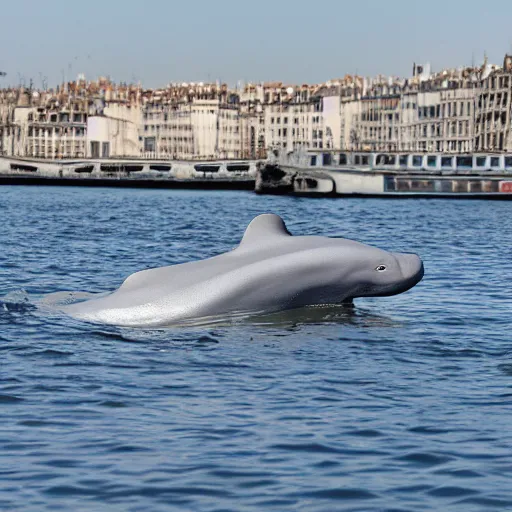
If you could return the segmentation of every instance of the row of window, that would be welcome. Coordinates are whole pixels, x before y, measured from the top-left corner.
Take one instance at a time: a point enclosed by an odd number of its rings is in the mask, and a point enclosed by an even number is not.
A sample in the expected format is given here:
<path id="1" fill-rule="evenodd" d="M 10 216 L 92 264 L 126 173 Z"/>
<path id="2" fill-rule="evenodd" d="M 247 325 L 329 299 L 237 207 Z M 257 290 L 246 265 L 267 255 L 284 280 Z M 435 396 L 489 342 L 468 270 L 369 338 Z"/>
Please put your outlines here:
<path id="1" fill-rule="evenodd" d="M 489 89 L 504 88 L 508 88 L 509 86 L 510 81 L 510 77 L 506 76 L 499 77 L 495 76 L 492 76 L 488 78 L 483 82 L 483 88 Z"/>
<path id="2" fill-rule="evenodd" d="M 506 140 L 503 132 L 500 133 L 488 133 L 480 137 L 476 137 L 475 141 L 475 145 L 477 149 L 482 150 L 504 150 L 504 141 Z"/>
<path id="3" fill-rule="evenodd" d="M 85 153 L 84 149 L 80 150 L 70 151 L 64 151 L 60 152 L 59 150 L 54 150 L 49 153 L 42 150 L 34 150 L 29 148 L 26 152 L 27 156 L 31 156 L 37 158 L 48 158 L 48 156 L 52 156 L 56 158 L 61 157 L 81 158 L 85 158 Z"/>
<path id="4" fill-rule="evenodd" d="M 374 138 L 385 138 L 389 139 L 398 138 L 398 128 L 387 128 L 387 129 L 380 127 L 371 127 L 368 129 L 363 129 L 363 138 L 366 140 Z"/>
<path id="5" fill-rule="evenodd" d="M 292 108 L 288 107 L 286 110 L 287 112 L 296 113 L 303 113 L 308 112 L 310 111 L 309 106 L 310 105 L 299 105 L 301 106 L 296 106 Z M 287 107 L 283 105 L 271 105 L 270 108 L 270 112 L 273 112 L 278 113 L 283 112 L 283 108 Z"/>
<path id="6" fill-rule="evenodd" d="M 430 124 L 424 124 L 420 126 L 414 126 L 412 130 L 412 138 L 423 137 L 425 138 L 430 137 L 470 136 L 470 125 L 469 121 L 460 121 L 458 122 L 448 122 L 444 127 L 442 123 Z"/>
<path id="7" fill-rule="evenodd" d="M 86 122 L 87 118 L 87 113 L 76 113 L 71 116 L 67 113 L 62 113 L 58 114 L 56 113 L 52 113 L 47 116 L 43 115 L 39 115 L 36 120 L 39 122 L 45 122 L 48 118 L 48 122 L 55 123 L 59 122 L 64 123 L 69 123 L 71 118 L 73 123 L 82 123 Z M 34 113 L 29 113 L 27 118 L 29 122 L 34 122 Z"/>
<path id="8" fill-rule="evenodd" d="M 289 132 L 290 128 L 284 128 L 282 129 L 278 129 L 277 131 L 272 129 L 270 132 L 271 139 L 275 137 L 277 132 L 277 137 L 287 137 L 290 132 L 293 137 L 300 137 L 303 139 L 309 137 L 309 131 L 305 129 L 293 128 Z M 319 133 L 315 130 L 313 130 L 314 136 L 313 138 L 317 138 L 317 133 Z M 322 131 L 319 132 L 322 133 Z"/>
<path id="9" fill-rule="evenodd" d="M 188 142 L 193 142 L 193 137 L 163 137 L 159 140 L 163 143 L 168 142 L 166 141 L 181 142 L 187 143 Z"/>
<path id="10" fill-rule="evenodd" d="M 419 119 L 438 118 L 442 118 L 456 116 L 471 116 L 471 101 L 460 101 L 458 102 L 454 102 L 444 103 L 440 105 L 423 107 L 419 107 L 418 114 Z"/>
<path id="11" fill-rule="evenodd" d="M 86 132 L 85 127 L 65 128 L 39 128 L 29 127 L 28 134 L 29 137 L 51 137 L 54 135 L 85 136 Z"/>
<path id="12" fill-rule="evenodd" d="M 488 96 L 483 95 L 479 96 L 478 103 L 478 108 L 480 109 L 499 108 L 503 108 L 508 106 L 508 94 L 506 93 L 502 94 L 498 93 L 499 94 L 491 94 Z"/>
<path id="13" fill-rule="evenodd" d="M 190 109 L 192 110 L 187 109 L 183 111 L 174 112 L 170 113 L 159 112 L 153 113 L 143 112 L 143 120 L 162 120 L 166 121 L 171 118 L 182 115 L 183 116 L 188 116 L 191 114 L 206 114 L 213 115 L 218 112 L 213 109 Z M 237 111 L 233 112 L 220 109 L 219 112 L 220 116 L 225 118 L 238 119 L 239 115 Z"/>
<path id="14" fill-rule="evenodd" d="M 391 122 L 394 120 L 395 122 L 399 122 L 400 117 L 398 113 L 392 114 L 386 114 L 370 111 L 370 112 L 361 114 L 361 121 L 380 122 L 384 120 Z"/>
<path id="15" fill-rule="evenodd" d="M 397 166 L 397 162 L 400 168 L 406 168 L 410 166 L 420 168 L 424 167 L 431 168 L 437 168 L 440 163 L 440 168 L 451 169 L 455 168 L 462 170 L 491 167 L 492 168 L 500 168 L 500 157 L 476 156 L 473 161 L 473 156 L 447 156 L 429 155 L 425 157 L 424 155 L 404 155 L 381 154 L 376 156 L 375 162 L 377 166 Z M 344 153 L 339 154 L 336 162 L 332 153 L 324 153 L 320 155 L 311 155 L 310 160 L 310 166 L 317 166 L 320 161 L 322 166 L 343 165 L 348 165 L 348 156 Z M 355 154 L 353 157 L 353 165 L 360 166 L 370 166 L 370 155 L 366 154 Z M 504 156 L 504 164 L 506 168 L 512 168 L 512 156 Z"/>
<path id="16" fill-rule="evenodd" d="M 192 131 L 193 128 L 191 124 L 181 124 L 179 125 L 144 125 L 144 131 L 169 131 L 173 130 L 180 131 Z"/>

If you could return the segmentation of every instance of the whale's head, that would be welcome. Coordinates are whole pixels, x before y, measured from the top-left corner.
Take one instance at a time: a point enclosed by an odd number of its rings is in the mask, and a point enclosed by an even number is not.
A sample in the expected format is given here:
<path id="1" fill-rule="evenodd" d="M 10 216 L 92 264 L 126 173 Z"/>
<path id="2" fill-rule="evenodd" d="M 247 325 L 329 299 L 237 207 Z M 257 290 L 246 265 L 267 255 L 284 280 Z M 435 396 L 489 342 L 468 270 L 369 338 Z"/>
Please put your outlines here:
<path id="1" fill-rule="evenodd" d="M 276 286 L 290 291 L 293 296 L 293 304 L 339 303 L 360 297 L 380 297 L 396 295 L 405 292 L 421 281 L 424 273 L 423 263 L 416 254 L 390 252 L 354 241 L 342 238 L 332 238 L 313 236 L 292 236 L 279 215 L 265 214 L 257 217 L 252 221 L 246 231 L 238 251 L 245 255 L 255 253 L 267 264 L 262 268 L 270 270 L 273 276 L 282 274 L 286 279 L 275 279 Z M 271 260 L 269 256 L 280 256 L 280 258 Z"/>
<path id="2" fill-rule="evenodd" d="M 395 253 L 360 244 L 352 249 L 350 256 L 350 279 L 353 283 L 352 290 L 353 296 L 350 298 L 363 297 L 383 297 L 396 295 L 407 291 L 420 282 L 424 274 L 423 262 L 418 255 L 410 253 Z M 347 277 L 344 273 L 343 279 L 346 283 Z M 346 249 L 344 255 L 346 259 Z"/>

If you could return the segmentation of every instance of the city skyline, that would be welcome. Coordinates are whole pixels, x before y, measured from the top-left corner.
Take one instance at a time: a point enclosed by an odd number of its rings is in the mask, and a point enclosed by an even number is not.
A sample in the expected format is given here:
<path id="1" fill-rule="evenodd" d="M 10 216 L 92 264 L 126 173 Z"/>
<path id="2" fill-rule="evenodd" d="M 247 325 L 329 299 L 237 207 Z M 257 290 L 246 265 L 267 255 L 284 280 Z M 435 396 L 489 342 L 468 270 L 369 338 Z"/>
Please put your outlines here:
<path id="1" fill-rule="evenodd" d="M 82 9 L 60 0 L 54 0 L 37 6 L 27 1 L 2 7 L 4 23 L 0 37 L 4 48 L 10 48 L 0 56 L 0 70 L 8 74 L 0 79 L 0 87 L 33 81 L 35 87 L 52 86 L 75 79 L 80 72 L 88 77 L 109 76 L 116 82 L 140 82 L 146 87 L 159 87 L 171 82 L 222 81 L 234 86 L 237 82 L 283 81 L 289 83 L 320 83 L 348 74 L 410 76 L 413 62 L 422 63 L 430 62 L 435 70 L 482 63 L 485 51 L 491 62 L 500 62 L 503 54 L 511 51 L 512 38 L 507 29 L 507 19 L 512 13 L 512 4 L 503 0 L 495 2 L 493 11 L 475 1 L 447 3 L 434 0 L 427 7 L 396 0 L 384 4 L 372 0 L 346 5 L 329 0 L 314 12 L 309 5 L 286 1 L 275 4 L 265 0 L 250 8 L 230 0 L 217 3 L 196 2 L 193 9 L 160 1 L 153 2 L 150 9 L 142 9 L 133 2 L 107 4 L 92 0 Z"/>
<path id="2" fill-rule="evenodd" d="M 0 154 L 52 158 L 160 157 L 185 160 L 221 158 L 233 159 L 262 157 L 270 150 L 320 149 L 349 150 L 412 151 L 444 153 L 469 153 L 475 150 L 508 151 L 512 150 L 511 110 L 512 86 L 512 56 L 505 55 L 502 66 L 491 65 L 432 73 L 417 66 L 411 80 L 382 78 L 371 80 L 348 76 L 341 80 L 319 85 L 301 85 L 290 87 L 281 83 L 253 84 L 237 92 L 224 85 L 200 84 L 181 84 L 162 89 L 146 89 L 136 86 L 117 85 L 107 81 L 71 83 L 60 89 L 40 92 L 24 88 L 0 89 Z"/>

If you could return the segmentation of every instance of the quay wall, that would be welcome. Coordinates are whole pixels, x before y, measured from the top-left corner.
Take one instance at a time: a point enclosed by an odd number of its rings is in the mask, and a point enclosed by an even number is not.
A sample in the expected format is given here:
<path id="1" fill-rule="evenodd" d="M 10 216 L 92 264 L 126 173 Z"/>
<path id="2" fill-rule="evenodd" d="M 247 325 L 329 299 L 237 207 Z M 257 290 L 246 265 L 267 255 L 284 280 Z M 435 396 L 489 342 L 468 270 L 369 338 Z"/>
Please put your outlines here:
<path id="1" fill-rule="evenodd" d="M 158 160 L 122 159 L 91 159 L 50 161 L 38 159 L 0 157 L 0 185 L 62 185 L 85 186 L 104 186 L 150 188 L 192 188 L 237 190 L 254 190 L 255 179 L 258 162 L 254 161 L 231 162 L 233 161 L 193 162 Z"/>

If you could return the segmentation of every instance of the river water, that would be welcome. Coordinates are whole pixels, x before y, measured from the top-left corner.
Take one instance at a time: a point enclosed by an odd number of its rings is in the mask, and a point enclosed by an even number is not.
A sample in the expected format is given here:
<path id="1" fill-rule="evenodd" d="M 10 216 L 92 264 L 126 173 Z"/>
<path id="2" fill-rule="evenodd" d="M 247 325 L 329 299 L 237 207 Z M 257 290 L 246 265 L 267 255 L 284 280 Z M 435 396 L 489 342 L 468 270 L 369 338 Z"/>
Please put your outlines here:
<path id="1" fill-rule="evenodd" d="M 512 203 L 486 201 L 263 198 L 250 193 L 18 187 L 0 188 L 0 510 L 147 511 L 467 511 L 512 510 L 512 340 L 511 335 Z M 283 315 L 226 325 L 146 331 L 86 324 L 39 309 L 36 303 L 48 293 L 67 290 L 103 292 L 115 289 L 125 277 L 137 270 L 205 258 L 235 247 L 252 217 L 265 212 L 281 214 L 292 233 L 346 237 L 394 251 L 418 252 L 425 262 L 425 280 L 406 294 L 389 298 L 359 299 L 353 312 L 330 310 Z"/>

